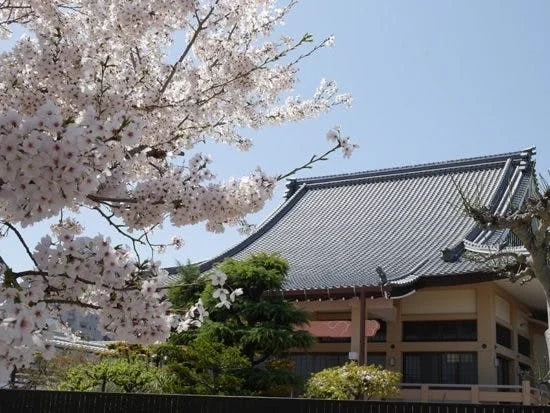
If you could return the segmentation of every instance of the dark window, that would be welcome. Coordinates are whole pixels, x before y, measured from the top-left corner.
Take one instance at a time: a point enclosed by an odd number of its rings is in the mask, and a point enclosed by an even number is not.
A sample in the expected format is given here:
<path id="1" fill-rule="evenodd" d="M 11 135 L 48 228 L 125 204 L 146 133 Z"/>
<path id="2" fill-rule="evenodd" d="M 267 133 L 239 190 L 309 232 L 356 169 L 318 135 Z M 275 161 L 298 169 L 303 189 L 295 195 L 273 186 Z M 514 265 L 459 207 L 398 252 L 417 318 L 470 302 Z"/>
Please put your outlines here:
<path id="1" fill-rule="evenodd" d="M 295 363 L 295 371 L 299 376 L 308 377 L 312 373 L 320 371 L 326 368 L 345 364 L 348 360 L 348 353 L 295 353 L 297 354 L 292 354 L 288 357 Z"/>
<path id="2" fill-rule="evenodd" d="M 379 322 L 380 326 L 379 330 L 377 331 L 375 336 L 369 337 L 367 337 L 367 341 L 370 342 L 384 342 L 386 341 L 387 331 L 387 324 L 386 322 L 381 320 L 376 320 Z"/>
<path id="3" fill-rule="evenodd" d="M 497 385 L 510 385 L 510 373 L 511 369 L 510 365 L 510 361 L 502 357 L 497 356 Z"/>
<path id="4" fill-rule="evenodd" d="M 309 377 L 310 374 L 320 371 L 326 368 L 343 365 L 349 361 L 348 357 L 349 357 L 348 353 L 296 353 L 290 354 L 288 358 L 295 363 L 295 372 L 302 377 Z M 380 352 L 368 352 L 366 356 L 366 364 L 371 365 L 377 365 L 383 367 L 386 365 L 386 353 Z"/>
<path id="5" fill-rule="evenodd" d="M 496 338 L 497 344 L 499 344 L 504 346 L 508 348 L 512 348 L 512 333 L 510 329 L 506 327 L 499 324 L 496 324 Z"/>
<path id="6" fill-rule="evenodd" d="M 531 353 L 531 344 L 529 338 L 527 338 L 521 335 L 518 335 L 518 353 L 519 353 L 525 356 L 530 357 Z"/>
<path id="7" fill-rule="evenodd" d="M 519 377 L 519 383 L 520 383 L 524 380 L 528 380 L 529 382 L 533 376 L 532 370 L 530 366 L 522 363 L 519 363 L 519 369 L 518 373 Z"/>
<path id="8" fill-rule="evenodd" d="M 403 322 L 403 341 L 477 341 L 477 320 L 449 320 L 447 321 L 409 321 Z"/>
<path id="9" fill-rule="evenodd" d="M 477 384 L 477 353 L 474 352 L 470 353 L 403 353 L 403 382 L 408 383 L 458 384 Z"/>
<path id="10" fill-rule="evenodd" d="M 386 364 L 386 353 L 368 352 L 366 356 L 367 360 L 366 359 L 366 364 L 371 365 L 377 365 L 381 367 L 385 368 Z"/>

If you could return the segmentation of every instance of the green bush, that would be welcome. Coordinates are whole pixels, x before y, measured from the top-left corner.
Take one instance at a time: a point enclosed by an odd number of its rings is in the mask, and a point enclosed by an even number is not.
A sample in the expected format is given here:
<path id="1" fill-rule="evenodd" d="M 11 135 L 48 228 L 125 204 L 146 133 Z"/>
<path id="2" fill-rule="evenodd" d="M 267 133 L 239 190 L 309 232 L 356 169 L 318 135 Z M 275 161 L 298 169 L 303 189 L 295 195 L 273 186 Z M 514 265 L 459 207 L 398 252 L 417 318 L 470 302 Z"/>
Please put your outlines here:
<path id="1" fill-rule="evenodd" d="M 350 362 L 342 366 L 328 368 L 312 375 L 306 384 L 304 396 L 310 398 L 346 400 L 375 399 L 381 399 L 396 396 L 399 392 L 399 384 L 402 376 L 399 373 L 387 370 L 375 365 L 363 365 L 361 366 L 354 362 Z"/>
<path id="2" fill-rule="evenodd" d="M 90 362 L 73 366 L 66 371 L 64 379 L 60 382 L 58 386 L 60 390 L 83 391 L 110 391 L 119 392 L 138 393 L 160 392 L 160 388 L 159 384 L 162 380 L 162 372 L 144 361 L 136 360 L 128 360 L 120 358 L 109 358 L 96 363 Z"/>

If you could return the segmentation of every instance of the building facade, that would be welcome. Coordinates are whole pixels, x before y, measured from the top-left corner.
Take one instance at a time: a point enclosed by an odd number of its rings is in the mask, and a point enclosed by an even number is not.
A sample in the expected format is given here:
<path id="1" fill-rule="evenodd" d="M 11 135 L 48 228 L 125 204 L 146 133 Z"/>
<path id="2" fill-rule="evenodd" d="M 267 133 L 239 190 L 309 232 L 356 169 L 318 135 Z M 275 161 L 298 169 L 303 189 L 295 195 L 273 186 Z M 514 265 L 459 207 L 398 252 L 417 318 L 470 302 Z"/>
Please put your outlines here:
<path id="1" fill-rule="evenodd" d="M 440 287 L 428 287 L 398 299 L 375 298 L 366 300 L 366 312 L 369 320 L 377 320 L 380 326 L 376 334 L 365 341 L 366 363 L 379 365 L 403 373 L 403 383 L 520 385 L 523 380 L 532 378 L 537 371 L 543 371 L 547 352 L 544 336 L 546 323 L 533 317 L 533 310 L 513 293 L 516 288 L 536 289 L 536 283 L 531 287 L 507 285 L 499 281 Z M 298 352 L 292 355 L 299 372 L 305 375 L 356 358 L 359 351 L 359 297 L 343 300 L 313 301 L 297 303 L 313 314 L 314 323 L 324 323 L 335 331 L 318 338 L 319 342 L 306 353 Z M 336 327 L 344 321 L 349 322 L 351 334 L 341 334 Z"/>
<path id="2" fill-rule="evenodd" d="M 462 205 L 465 198 L 501 214 L 522 207 L 536 184 L 534 165 L 535 150 L 531 148 L 512 153 L 341 175 L 290 180 L 285 201 L 251 236 L 219 256 L 201 264 L 201 271 L 207 271 L 226 257 L 243 258 L 255 252 L 278 253 L 289 262 L 290 268 L 285 288 L 271 293 L 281 295 L 312 313 L 313 321 L 309 328 L 319 336 L 319 342 L 307 353 L 296 352 L 292 357 L 303 374 L 352 359 L 379 364 L 402 373 L 404 383 L 432 383 L 460 385 L 510 385 L 518 383 L 547 364 L 547 352 L 543 335 L 546 328 L 546 305 L 542 291 L 536 280 L 520 286 L 501 278 L 494 267 L 471 257 L 496 251 L 523 252 L 514 234 L 507 230 L 491 231 L 482 229 L 465 213 Z"/>

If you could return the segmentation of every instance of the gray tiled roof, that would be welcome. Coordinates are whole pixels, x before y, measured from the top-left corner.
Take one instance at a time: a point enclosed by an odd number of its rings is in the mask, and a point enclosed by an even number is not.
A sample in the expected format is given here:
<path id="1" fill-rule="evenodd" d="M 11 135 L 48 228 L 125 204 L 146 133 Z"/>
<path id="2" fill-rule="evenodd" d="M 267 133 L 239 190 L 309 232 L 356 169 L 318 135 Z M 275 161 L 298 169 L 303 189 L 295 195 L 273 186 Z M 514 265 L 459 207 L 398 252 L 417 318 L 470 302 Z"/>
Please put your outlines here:
<path id="1" fill-rule="evenodd" d="M 333 176 L 290 180 L 285 202 L 259 228 L 257 232 L 233 248 L 201 265 L 203 271 L 227 257 L 243 258 L 254 252 L 276 252 L 289 261 L 290 269 L 284 290 L 307 290 L 381 285 L 382 281 L 376 267 L 381 267 L 391 286 L 413 285 L 420 280 L 441 280 L 448 276 L 480 274 L 481 268 L 476 264 L 461 258 L 464 239 L 476 243 L 499 243 L 510 237 L 506 232 L 490 233 L 482 232 L 462 210 L 458 187 L 471 199 L 476 200 L 493 209 L 503 211 L 508 208 L 522 203 L 530 186 L 534 163 L 534 149 L 491 156 Z M 445 261 L 442 252 L 447 249 Z"/>
<path id="2" fill-rule="evenodd" d="M 55 338 L 47 342 L 60 349 L 75 350 L 79 350 L 89 352 L 104 352 L 109 351 L 107 348 L 107 344 L 113 342 L 95 341 L 73 340 L 66 338 Z"/>

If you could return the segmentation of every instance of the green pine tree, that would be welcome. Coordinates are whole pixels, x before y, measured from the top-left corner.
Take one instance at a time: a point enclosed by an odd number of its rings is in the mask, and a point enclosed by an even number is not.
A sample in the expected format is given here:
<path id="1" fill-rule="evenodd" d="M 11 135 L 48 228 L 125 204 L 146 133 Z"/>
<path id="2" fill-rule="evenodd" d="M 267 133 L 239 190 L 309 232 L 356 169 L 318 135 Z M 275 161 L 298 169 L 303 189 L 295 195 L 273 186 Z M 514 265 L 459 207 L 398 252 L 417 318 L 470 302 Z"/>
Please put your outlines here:
<path id="1" fill-rule="evenodd" d="M 282 289 L 288 270 L 288 263 L 278 255 L 259 253 L 242 260 L 227 259 L 217 267 L 228 276 L 226 286 L 233 289 L 242 288 L 244 293 L 228 308 L 215 308 L 216 300 L 211 296 L 215 288 L 207 284 L 202 293 L 202 299 L 211 310 L 209 319 L 200 329 L 174 336 L 172 343 L 191 343 L 195 340 L 205 340 L 229 347 L 238 347 L 250 366 L 235 373 L 244 379 L 243 388 L 250 393 L 263 394 L 273 394 L 275 390 L 285 386 L 289 388 L 298 384 L 299 380 L 288 364 L 277 360 L 285 356 L 292 347 L 306 349 L 312 345 L 315 339 L 309 333 L 295 328 L 308 322 L 308 313 L 279 296 L 267 296 L 266 292 Z"/>

